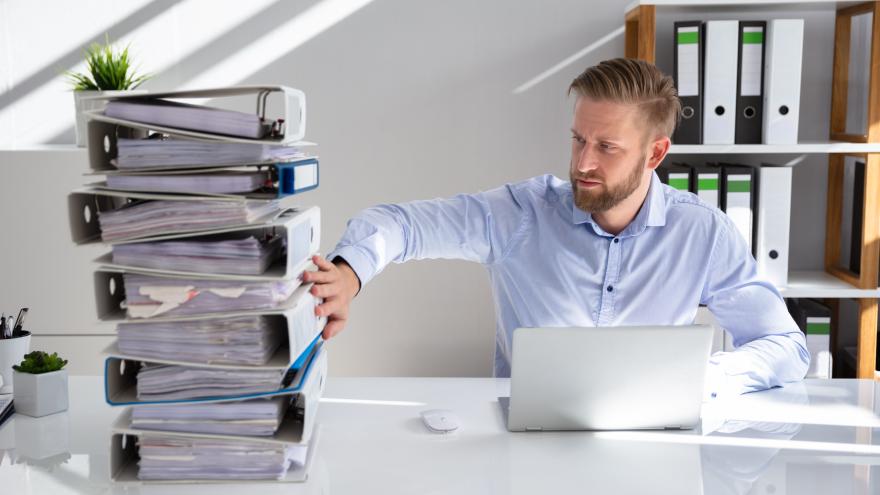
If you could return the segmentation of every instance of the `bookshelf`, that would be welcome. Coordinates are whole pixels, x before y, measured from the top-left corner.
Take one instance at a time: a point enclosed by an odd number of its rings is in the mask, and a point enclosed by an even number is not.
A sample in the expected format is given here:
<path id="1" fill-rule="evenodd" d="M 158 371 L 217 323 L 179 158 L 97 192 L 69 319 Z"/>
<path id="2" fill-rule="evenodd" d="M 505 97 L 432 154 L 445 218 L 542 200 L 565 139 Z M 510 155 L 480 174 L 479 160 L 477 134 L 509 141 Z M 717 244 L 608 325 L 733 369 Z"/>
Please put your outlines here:
<path id="1" fill-rule="evenodd" d="M 858 304 L 857 343 L 854 359 L 857 378 L 876 379 L 880 376 L 875 372 L 878 322 L 878 271 L 880 267 L 880 2 L 834 2 L 814 0 L 799 1 L 647 0 L 632 3 L 625 8 L 625 56 L 655 63 L 656 47 L 656 17 L 658 8 L 669 9 L 682 16 L 698 10 L 707 11 L 720 7 L 741 9 L 744 14 L 771 8 L 789 10 L 796 16 L 797 10 L 821 6 L 835 9 L 833 62 L 829 67 L 832 79 L 830 123 L 828 141 L 799 143 L 790 145 L 673 145 L 670 154 L 828 154 L 828 163 L 824 271 L 789 272 L 789 286 L 779 290 L 784 297 L 809 297 L 826 299 L 832 311 L 831 354 L 838 357 L 839 298 L 855 299 Z M 872 12 L 866 134 L 846 133 L 848 74 L 852 17 Z M 865 160 L 865 182 L 860 273 L 856 274 L 839 265 L 843 214 L 844 159 L 849 156 Z"/>

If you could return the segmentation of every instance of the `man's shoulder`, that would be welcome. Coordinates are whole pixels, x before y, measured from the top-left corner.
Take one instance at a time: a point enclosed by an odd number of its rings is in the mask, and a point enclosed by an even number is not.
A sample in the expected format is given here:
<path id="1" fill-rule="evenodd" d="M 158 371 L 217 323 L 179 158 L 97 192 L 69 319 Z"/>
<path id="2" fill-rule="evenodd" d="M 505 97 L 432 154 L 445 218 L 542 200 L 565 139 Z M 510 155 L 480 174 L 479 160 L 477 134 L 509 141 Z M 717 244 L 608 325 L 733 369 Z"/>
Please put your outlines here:
<path id="1" fill-rule="evenodd" d="M 678 190 L 667 185 L 663 184 L 664 195 L 667 208 L 667 222 L 670 220 L 697 223 L 726 224 L 727 216 L 718 208 L 708 204 L 695 194 L 690 192 Z"/>
<path id="2" fill-rule="evenodd" d="M 551 174 L 544 174 L 520 181 L 507 184 L 506 186 L 517 199 L 519 201 L 550 203 L 555 203 L 571 194 L 571 185 L 569 181 L 561 179 Z"/>

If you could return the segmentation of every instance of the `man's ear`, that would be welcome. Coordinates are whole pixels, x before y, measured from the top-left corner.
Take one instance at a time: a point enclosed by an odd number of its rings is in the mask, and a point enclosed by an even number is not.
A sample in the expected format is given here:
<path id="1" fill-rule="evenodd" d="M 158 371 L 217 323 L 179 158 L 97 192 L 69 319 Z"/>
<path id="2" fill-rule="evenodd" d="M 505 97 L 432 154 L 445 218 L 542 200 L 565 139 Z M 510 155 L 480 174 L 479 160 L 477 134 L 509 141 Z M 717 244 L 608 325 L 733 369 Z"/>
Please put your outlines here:
<path id="1" fill-rule="evenodd" d="M 671 140 L 666 136 L 662 136 L 654 139 L 651 143 L 648 153 L 647 167 L 652 170 L 656 169 L 660 165 L 667 154 L 671 145 Z"/>

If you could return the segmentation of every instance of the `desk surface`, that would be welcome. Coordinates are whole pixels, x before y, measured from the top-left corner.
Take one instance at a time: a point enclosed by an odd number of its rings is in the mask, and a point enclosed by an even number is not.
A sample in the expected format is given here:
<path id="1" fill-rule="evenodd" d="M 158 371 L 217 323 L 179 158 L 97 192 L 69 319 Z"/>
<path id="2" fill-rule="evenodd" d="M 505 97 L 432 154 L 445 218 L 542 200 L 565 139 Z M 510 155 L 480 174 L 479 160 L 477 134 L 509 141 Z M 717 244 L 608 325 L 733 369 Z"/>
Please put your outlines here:
<path id="1" fill-rule="evenodd" d="M 508 433 L 496 397 L 508 394 L 508 380 L 437 378 L 337 378 L 329 380 L 319 411 L 320 441 L 309 481 L 304 484 L 241 484 L 120 486 L 109 484 L 109 426 L 120 411 L 104 404 L 101 377 L 70 377 L 70 411 L 38 419 L 17 415 L 0 429 L 0 492 L 15 494 L 91 494 L 95 493 L 198 494 L 246 493 L 257 488 L 261 495 L 279 493 L 365 494 L 376 493 L 566 493 L 576 489 L 585 493 L 744 494 L 880 493 L 880 407 L 876 402 L 880 389 L 874 382 L 853 380 L 807 381 L 796 386 L 738 397 L 725 404 L 706 404 L 701 427 L 694 431 Z M 451 435 L 428 434 L 417 413 L 428 408 L 450 408 L 462 419 L 462 429 Z"/>

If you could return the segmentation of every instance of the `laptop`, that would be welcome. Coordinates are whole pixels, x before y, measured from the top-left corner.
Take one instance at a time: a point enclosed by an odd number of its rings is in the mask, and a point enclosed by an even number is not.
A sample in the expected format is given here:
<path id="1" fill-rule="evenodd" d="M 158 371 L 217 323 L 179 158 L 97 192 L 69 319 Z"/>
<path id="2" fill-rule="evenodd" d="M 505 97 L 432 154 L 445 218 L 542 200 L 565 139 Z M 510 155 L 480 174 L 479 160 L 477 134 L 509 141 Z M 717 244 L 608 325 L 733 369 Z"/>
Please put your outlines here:
<path id="1" fill-rule="evenodd" d="M 510 431 L 668 429 L 691 429 L 699 423 L 705 375 L 714 333 L 710 325 L 681 326 L 583 327 L 521 328 L 514 330 L 510 398 L 499 398 Z"/>

